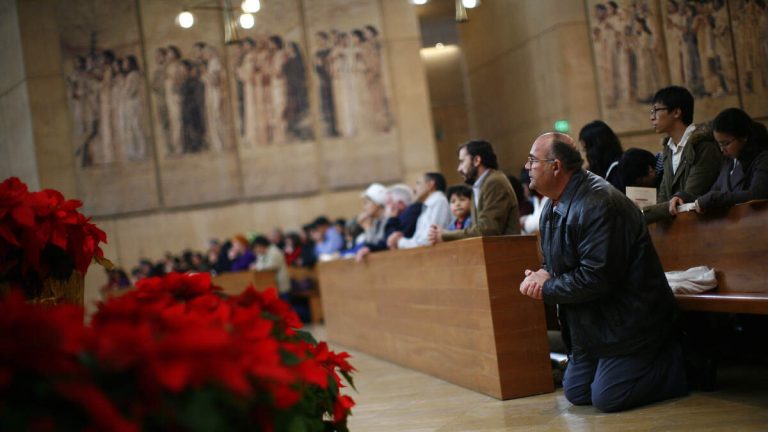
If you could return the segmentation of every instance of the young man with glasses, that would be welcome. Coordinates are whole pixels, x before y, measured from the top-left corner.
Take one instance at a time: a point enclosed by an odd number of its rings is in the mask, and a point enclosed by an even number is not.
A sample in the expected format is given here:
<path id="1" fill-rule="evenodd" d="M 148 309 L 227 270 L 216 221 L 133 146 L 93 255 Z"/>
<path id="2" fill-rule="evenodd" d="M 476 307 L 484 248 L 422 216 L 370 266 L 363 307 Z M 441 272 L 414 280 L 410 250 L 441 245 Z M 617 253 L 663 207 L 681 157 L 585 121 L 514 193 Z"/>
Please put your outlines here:
<path id="1" fill-rule="evenodd" d="M 669 211 L 669 202 L 672 197 L 681 193 L 699 196 L 707 192 L 718 176 L 722 155 L 713 137 L 711 127 L 708 123 L 697 125 L 693 124 L 694 102 L 693 97 L 687 89 L 679 86 L 670 86 L 660 90 L 655 94 L 650 114 L 650 119 L 656 133 L 665 135 L 661 142 L 663 147 L 663 173 L 662 180 L 657 192 L 657 204 L 643 209 L 646 222 L 650 224 L 673 216 Z"/>

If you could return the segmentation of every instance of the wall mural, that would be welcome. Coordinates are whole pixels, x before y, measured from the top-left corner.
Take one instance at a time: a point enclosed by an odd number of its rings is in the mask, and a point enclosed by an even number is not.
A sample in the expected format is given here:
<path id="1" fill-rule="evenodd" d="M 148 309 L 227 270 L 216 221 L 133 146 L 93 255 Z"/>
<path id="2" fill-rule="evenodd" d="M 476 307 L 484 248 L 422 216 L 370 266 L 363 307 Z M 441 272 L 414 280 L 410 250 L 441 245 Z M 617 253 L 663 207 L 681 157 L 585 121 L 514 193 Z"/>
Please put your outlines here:
<path id="1" fill-rule="evenodd" d="M 731 17 L 734 24 L 733 29 L 739 73 L 740 89 L 745 110 L 754 117 L 760 116 L 764 117 L 768 116 L 768 5 L 765 0 L 730 0 Z"/>
<path id="2" fill-rule="evenodd" d="M 743 76 L 749 68 L 741 65 L 750 63 L 748 52 L 758 53 L 761 30 L 758 23 L 761 0 L 704 0 L 695 2 L 680 0 L 622 0 L 610 1 L 588 0 L 589 22 L 603 117 L 616 131 L 623 132 L 643 130 L 648 123 L 647 107 L 656 90 L 669 84 L 682 85 L 689 89 L 696 99 L 695 122 L 709 120 L 726 107 L 739 106 L 739 82 L 737 75 L 737 61 Z M 765 115 L 766 107 L 754 107 L 765 99 L 766 90 L 751 106 L 747 103 L 748 89 L 742 84 L 741 93 L 745 100 L 745 108 L 755 116 Z M 759 70 L 758 62 L 753 60 L 754 70 Z M 733 47 L 732 34 L 735 35 L 735 55 Z M 750 19 L 750 25 L 743 24 Z"/>
<path id="3" fill-rule="evenodd" d="M 293 40 L 288 40 L 277 34 L 266 36 L 245 37 L 235 45 L 235 57 L 236 61 L 234 72 L 237 88 L 237 108 L 240 138 L 246 147 L 251 147 L 280 143 L 312 140 L 314 135 L 312 131 L 305 58 L 299 43 Z"/>
<path id="4" fill-rule="evenodd" d="M 670 72 L 673 82 L 680 83 L 689 88 L 696 98 L 713 96 L 717 97 L 728 94 L 735 94 L 737 90 L 735 65 L 733 55 L 727 6 L 724 1 L 697 4 L 687 3 L 683 4 L 676 1 L 667 1 L 665 17 L 668 45 Z"/>
<path id="5" fill-rule="evenodd" d="M 386 47 L 380 3 L 363 0 L 303 0 L 311 58 L 319 124 L 323 149 L 322 153 L 327 183 L 334 188 L 357 186 L 374 180 L 383 182 L 399 180 L 403 174 L 399 159 L 399 140 L 393 114 Z"/>
<path id="6" fill-rule="evenodd" d="M 227 84 L 225 71 L 217 48 L 204 42 L 198 41 L 193 44 L 188 55 L 184 55 L 178 46 L 172 45 L 156 48 L 154 52 L 156 66 L 152 74 L 151 88 L 155 100 L 162 134 L 156 140 L 162 144 L 166 155 L 177 155 L 207 151 L 220 152 L 233 149 L 228 110 L 226 104 Z"/>
<path id="7" fill-rule="evenodd" d="M 88 213 L 94 215 L 121 213 L 148 209 L 158 206 L 154 163 L 148 119 L 145 75 L 142 63 L 137 16 L 134 4 L 115 1 L 96 2 L 80 0 L 58 4 L 56 10 L 61 54 L 78 184 Z M 114 200 L 114 196 L 122 196 L 123 200 Z"/>
<path id="8" fill-rule="evenodd" d="M 317 137 L 314 127 L 314 117 L 311 98 L 311 83 L 300 0 L 262 1 L 262 8 L 256 15 L 256 23 L 253 29 L 237 29 L 241 41 L 229 47 L 229 69 L 235 97 L 231 104 L 236 115 L 240 159 L 245 196 L 253 197 L 281 196 L 317 192 L 322 184 Z"/>
<path id="9" fill-rule="evenodd" d="M 72 70 L 67 77 L 67 96 L 73 123 L 73 132 L 78 146 L 75 153 L 78 158 L 79 165 L 84 168 L 96 165 L 106 165 L 121 161 L 142 161 L 148 158 L 148 139 L 144 123 L 145 115 L 145 102 L 143 96 L 143 78 L 136 55 L 132 54 L 117 59 L 114 51 L 110 49 L 100 50 L 93 46 L 86 55 L 75 55 L 72 59 Z"/>
<path id="10" fill-rule="evenodd" d="M 287 0 L 263 2 L 252 29 L 238 28 L 239 42 L 224 46 L 222 11 L 212 7 L 195 10 L 195 25 L 188 30 L 172 24 L 181 8 L 175 0 L 138 0 L 130 2 L 83 0 L 59 1 L 58 17 L 67 96 L 79 188 L 91 214 L 105 215 L 165 207 L 183 207 L 250 197 L 316 193 L 324 183 L 332 189 L 356 187 L 375 181 L 401 181 L 400 140 L 394 115 L 381 4 L 367 0 Z"/>
<path id="11" fill-rule="evenodd" d="M 392 121 L 386 89 L 383 79 L 383 56 L 379 30 L 374 25 L 367 25 L 344 31 L 338 29 L 318 30 L 315 35 L 314 69 L 318 83 L 318 95 L 320 100 L 324 135 L 328 137 L 351 137 L 359 133 L 388 133 L 392 125 Z"/>
<path id="12" fill-rule="evenodd" d="M 736 66 L 733 53 L 731 34 L 731 23 L 728 12 L 728 6 L 725 0 L 711 0 L 699 2 L 685 2 L 674 0 L 664 0 L 664 17 L 670 73 L 673 84 L 682 85 L 689 89 L 696 99 L 695 122 L 710 120 L 725 108 L 739 105 L 738 90 L 736 78 Z"/>
<path id="13" fill-rule="evenodd" d="M 223 22 L 220 10 L 206 9 L 197 12 L 197 19 L 193 28 L 185 29 L 172 24 L 180 11 L 178 2 L 171 0 L 140 0 L 140 7 L 144 47 L 153 111 L 154 136 L 157 152 L 160 184 L 164 207 L 177 207 L 233 200 L 243 195 L 239 161 L 234 140 L 235 129 L 231 107 L 230 84 L 224 65 Z"/>
<path id="14" fill-rule="evenodd" d="M 621 0 L 606 2 L 592 0 L 588 2 L 590 22 L 590 31 L 595 57 L 601 105 L 604 119 L 617 131 L 632 129 L 647 123 L 647 108 L 656 90 L 669 84 L 664 56 L 663 37 L 661 33 L 659 21 L 659 11 L 655 1 L 643 0 L 639 1 Z"/>

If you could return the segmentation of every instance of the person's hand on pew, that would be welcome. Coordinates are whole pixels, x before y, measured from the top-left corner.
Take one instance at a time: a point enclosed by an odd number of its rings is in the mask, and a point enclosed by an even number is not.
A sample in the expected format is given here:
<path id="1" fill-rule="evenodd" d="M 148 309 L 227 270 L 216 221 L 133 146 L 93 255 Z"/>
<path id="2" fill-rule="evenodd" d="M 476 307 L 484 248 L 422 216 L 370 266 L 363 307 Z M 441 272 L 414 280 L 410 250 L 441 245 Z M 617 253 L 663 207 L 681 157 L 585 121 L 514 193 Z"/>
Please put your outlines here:
<path id="1" fill-rule="evenodd" d="M 387 239 L 387 247 L 390 249 L 398 249 L 398 243 L 399 239 L 403 237 L 403 233 L 398 231 L 396 231 L 391 234 Z"/>
<path id="2" fill-rule="evenodd" d="M 432 246 L 433 245 L 442 242 L 442 228 L 437 225 L 433 224 L 430 228 L 428 232 L 428 240 Z"/>
<path id="3" fill-rule="evenodd" d="M 552 276 L 544 269 L 540 269 L 534 272 L 534 271 L 528 269 L 524 271 L 526 276 L 520 285 L 520 292 L 525 295 L 535 299 L 541 300 L 543 298 L 542 293 L 544 283 Z"/>
<path id="4" fill-rule="evenodd" d="M 367 247 L 361 247 L 356 253 L 355 258 L 356 262 L 360 263 L 364 260 L 366 256 L 370 254 L 371 250 Z"/>
<path id="5" fill-rule="evenodd" d="M 677 215 L 678 213 L 677 207 L 680 205 L 684 204 L 684 200 L 679 196 L 674 196 L 670 199 L 669 204 L 669 213 L 672 215 Z"/>

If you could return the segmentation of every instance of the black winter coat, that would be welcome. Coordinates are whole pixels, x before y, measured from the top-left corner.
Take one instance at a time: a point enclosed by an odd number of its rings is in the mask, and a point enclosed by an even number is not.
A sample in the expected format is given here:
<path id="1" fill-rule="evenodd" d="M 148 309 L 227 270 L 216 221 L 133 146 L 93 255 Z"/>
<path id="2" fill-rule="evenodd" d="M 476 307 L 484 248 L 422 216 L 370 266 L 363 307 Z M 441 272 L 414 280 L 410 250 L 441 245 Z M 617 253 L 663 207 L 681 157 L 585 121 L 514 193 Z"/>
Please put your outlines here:
<path id="1" fill-rule="evenodd" d="M 545 269 L 553 276 L 543 286 L 543 298 L 546 303 L 558 305 L 558 312 L 566 344 L 576 358 L 602 358 L 654 352 L 673 334 L 673 327 L 677 312 L 676 304 L 640 210 L 618 190 L 597 175 L 584 171 L 579 171 L 573 175 L 554 210 L 551 200 L 543 210 L 540 222 L 540 237 Z"/>

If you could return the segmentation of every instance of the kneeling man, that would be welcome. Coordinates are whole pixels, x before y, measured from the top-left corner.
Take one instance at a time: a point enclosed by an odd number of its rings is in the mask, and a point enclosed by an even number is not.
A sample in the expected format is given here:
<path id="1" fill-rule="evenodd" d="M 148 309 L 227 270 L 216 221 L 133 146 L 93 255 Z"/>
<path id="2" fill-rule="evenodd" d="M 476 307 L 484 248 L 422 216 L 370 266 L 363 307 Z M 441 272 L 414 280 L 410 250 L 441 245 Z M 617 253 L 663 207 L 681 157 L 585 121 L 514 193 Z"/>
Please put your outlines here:
<path id="1" fill-rule="evenodd" d="M 571 137 L 557 133 L 549 133 L 536 138 L 526 164 L 531 179 L 530 188 L 551 199 L 542 212 L 540 238 L 544 261 L 543 267 L 536 271 L 528 270 L 519 290 L 524 294 L 557 306 L 564 340 L 570 352 L 563 383 L 565 397 L 575 405 L 593 405 L 603 412 L 615 412 L 641 405 L 686 394 L 687 386 L 681 349 L 674 330 L 677 307 L 641 213 L 623 194 L 601 178 L 582 169 L 582 158 Z"/>

